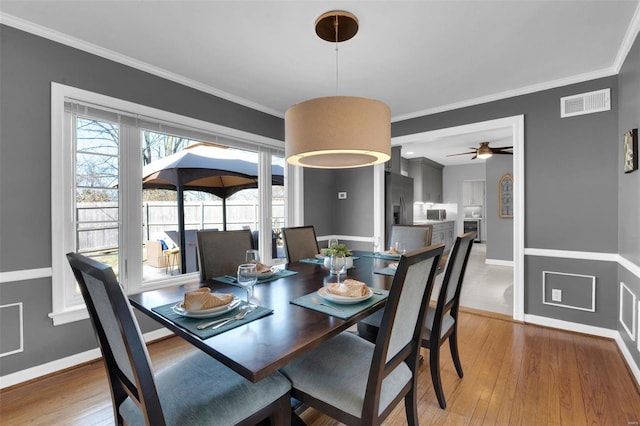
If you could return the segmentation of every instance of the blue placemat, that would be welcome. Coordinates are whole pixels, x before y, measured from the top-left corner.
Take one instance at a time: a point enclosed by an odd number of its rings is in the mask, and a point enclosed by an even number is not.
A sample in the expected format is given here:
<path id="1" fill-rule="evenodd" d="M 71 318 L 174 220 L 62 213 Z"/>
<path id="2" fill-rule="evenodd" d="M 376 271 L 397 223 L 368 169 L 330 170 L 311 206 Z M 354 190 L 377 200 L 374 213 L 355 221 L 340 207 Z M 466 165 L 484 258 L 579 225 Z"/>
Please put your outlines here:
<path id="1" fill-rule="evenodd" d="M 313 258 L 309 258 L 307 259 L 301 259 L 300 262 L 303 263 L 313 264 L 324 265 L 324 260 L 322 259 Z"/>
<path id="2" fill-rule="evenodd" d="M 299 272 L 288 270 L 279 270 L 277 273 L 269 277 L 258 279 L 257 285 L 259 284 L 276 280 L 285 277 L 297 274 Z M 229 275 L 215 277 L 214 280 L 227 284 L 233 285 L 237 285 L 237 278 L 233 276 Z"/>
<path id="3" fill-rule="evenodd" d="M 395 255 L 385 254 L 378 252 L 364 252 L 360 254 L 364 257 L 374 258 L 378 258 L 388 260 L 399 260 L 401 256 L 399 255 Z"/>
<path id="4" fill-rule="evenodd" d="M 173 302 L 168 304 L 153 308 L 151 309 L 159 314 L 186 330 L 204 340 L 208 338 L 232 329 L 271 314 L 274 310 L 259 306 L 253 311 L 247 314 L 243 319 L 230 322 L 219 328 L 215 329 L 209 328 L 202 330 L 197 329 L 197 325 L 219 319 L 232 317 L 239 313 L 241 308 L 247 304 L 246 302 L 241 302 L 238 307 L 218 317 L 210 318 L 193 318 L 185 317 L 174 312 L 172 308 L 177 302 Z"/>
<path id="5" fill-rule="evenodd" d="M 316 264 L 320 265 L 324 265 L 324 258 L 320 259 L 318 258 L 309 258 L 305 259 L 301 259 L 300 262 L 303 263 Z M 360 258 L 356 256 L 352 256 L 352 260 L 356 260 Z"/>
<path id="6" fill-rule="evenodd" d="M 306 308 L 320 312 L 343 319 L 347 319 L 372 306 L 387 298 L 388 294 L 388 290 L 374 289 L 375 292 L 372 297 L 362 302 L 354 304 L 335 304 L 324 299 L 315 292 L 302 296 L 290 301 L 290 303 Z M 326 304 L 327 306 L 313 303 L 314 296 L 318 302 Z"/>
<path id="7" fill-rule="evenodd" d="M 397 269 L 396 268 L 386 267 L 385 268 L 374 270 L 374 273 L 383 275 L 394 276 Z"/>

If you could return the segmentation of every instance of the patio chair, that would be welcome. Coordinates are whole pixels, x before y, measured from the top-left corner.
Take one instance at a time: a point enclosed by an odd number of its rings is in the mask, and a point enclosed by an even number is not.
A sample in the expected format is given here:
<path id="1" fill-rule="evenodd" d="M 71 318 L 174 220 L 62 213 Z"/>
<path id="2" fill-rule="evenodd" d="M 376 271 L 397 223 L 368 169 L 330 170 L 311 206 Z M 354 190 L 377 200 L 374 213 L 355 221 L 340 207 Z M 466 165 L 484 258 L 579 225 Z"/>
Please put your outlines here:
<path id="1" fill-rule="evenodd" d="M 349 332 L 344 332 L 326 342 L 311 352 L 283 367 L 281 371 L 293 383 L 292 396 L 301 401 L 348 425 L 380 425 L 403 398 L 408 425 L 418 425 L 417 404 L 417 372 L 422 329 L 438 263 L 445 247 L 441 244 L 410 252 L 401 257 L 382 316 L 380 331 L 375 345 Z"/>
<path id="2" fill-rule="evenodd" d="M 280 373 L 276 373 L 254 384 L 250 382 L 202 351 L 196 351 L 156 374 L 152 370 L 150 359 L 137 322 L 127 297 L 117 280 L 111 267 L 76 253 L 68 253 L 67 257 L 83 295 L 102 352 L 111 390 L 114 418 L 117 424 L 138 425 L 188 425 L 211 424 L 221 425 L 254 424 L 268 417 L 276 424 L 289 424 L 291 416 L 290 403 L 290 384 Z"/>

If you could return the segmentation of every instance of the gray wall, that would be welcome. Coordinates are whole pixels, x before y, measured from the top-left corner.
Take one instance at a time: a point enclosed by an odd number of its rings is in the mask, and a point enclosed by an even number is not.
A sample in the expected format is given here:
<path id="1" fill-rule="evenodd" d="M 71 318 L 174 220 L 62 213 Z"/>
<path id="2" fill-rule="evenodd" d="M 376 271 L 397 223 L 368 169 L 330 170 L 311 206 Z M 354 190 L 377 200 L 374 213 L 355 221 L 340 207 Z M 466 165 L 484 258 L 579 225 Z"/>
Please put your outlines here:
<path id="1" fill-rule="evenodd" d="M 51 267 L 50 144 L 50 94 L 52 81 L 235 128 L 273 138 L 283 140 L 284 127 L 281 119 L 233 103 L 93 55 L 2 25 L 0 29 L 0 94 L 0 150 L 0 272 L 19 271 Z M 0 304 L 24 302 L 24 352 L 2 357 L 0 364 L 0 375 L 5 375 L 98 347 L 88 320 L 55 327 L 47 316 L 51 309 L 51 278 L 0 283 Z M 141 323 L 145 331 L 158 326 L 145 318 Z M 0 334 L 11 337 L 14 333 Z"/>
<path id="2" fill-rule="evenodd" d="M 304 169 L 305 198 L 304 202 L 305 218 L 305 224 L 314 226 L 317 235 L 347 235 L 363 237 L 371 237 L 373 233 L 373 193 L 372 188 L 373 166 L 359 168 L 334 170 L 318 169 Z M 371 244 L 350 242 L 349 247 L 353 249 L 371 249 Z M 347 192 L 347 199 L 338 199 L 337 192 Z"/>
<path id="3" fill-rule="evenodd" d="M 640 38 L 636 38 L 635 42 L 623 65 L 619 77 L 619 129 L 616 141 L 618 145 L 618 157 L 619 161 L 617 169 L 619 178 L 618 203 L 618 216 L 619 220 L 618 237 L 618 250 L 620 255 L 640 269 L 640 170 L 627 174 L 622 173 L 622 135 L 633 128 L 640 128 Z M 640 278 L 624 267 L 620 266 L 618 280 L 624 283 L 635 296 L 640 300 Z M 619 322 L 617 327 L 621 334 L 625 343 L 632 354 L 637 364 L 640 365 L 640 353 L 637 343 L 640 336 L 640 331 L 637 325 L 638 319 L 636 316 L 636 333 L 634 342 L 627 334 Z M 626 312 L 633 312 L 633 306 L 626 306 Z M 640 316 L 640 311 L 635 313 Z"/>
<path id="4" fill-rule="evenodd" d="M 460 109 L 392 123 L 392 136 L 400 136 L 521 114 L 525 114 L 525 175 L 526 179 L 525 198 L 526 219 L 525 226 L 525 247 L 604 252 L 617 253 L 617 218 L 603 221 L 603 217 L 611 218 L 611 206 L 617 205 L 617 77 L 613 76 Z M 611 111 L 563 119 L 560 118 L 560 97 L 586 92 L 608 87 L 612 89 L 613 107 Z M 591 230 L 587 233 L 583 231 L 586 226 Z"/>
<path id="5" fill-rule="evenodd" d="M 485 193 L 486 205 L 485 209 L 486 215 L 486 225 L 487 229 L 486 236 L 486 259 L 496 260 L 513 261 L 513 218 L 500 218 L 498 208 L 498 182 L 505 173 L 511 173 L 513 176 L 513 157 L 508 155 L 495 155 L 486 160 L 485 171 L 486 169 Z"/>
<path id="6" fill-rule="evenodd" d="M 392 136 L 400 136 L 504 117 L 525 114 L 525 248 L 611 253 L 618 253 L 618 220 L 610 211 L 618 202 L 619 139 L 618 134 L 618 82 L 615 76 L 581 83 L 404 121 L 392 123 Z M 614 328 L 618 305 L 609 296 L 618 292 L 617 270 L 613 261 L 593 272 L 586 262 L 574 262 L 568 259 L 529 258 L 525 262 L 525 313 L 568 321 L 576 321 L 576 310 L 564 307 L 550 307 L 542 300 L 542 273 L 546 270 L 571 274 L 597 275 L 596 298 L 598 312 L 578 316 L 583 323 L 606 328 Z M 610 87 L 613 101 L 611 111 L 560 119 L 560 97 L 596 90 Z M 585 294 L 572 294 L 570 296 L 582 300 Z M 491 212 L 491 204 L 498 202 L 489 200 L 487 208 Z M 573 304 L 573 300 L 566 300 L 566 304 Z"/>

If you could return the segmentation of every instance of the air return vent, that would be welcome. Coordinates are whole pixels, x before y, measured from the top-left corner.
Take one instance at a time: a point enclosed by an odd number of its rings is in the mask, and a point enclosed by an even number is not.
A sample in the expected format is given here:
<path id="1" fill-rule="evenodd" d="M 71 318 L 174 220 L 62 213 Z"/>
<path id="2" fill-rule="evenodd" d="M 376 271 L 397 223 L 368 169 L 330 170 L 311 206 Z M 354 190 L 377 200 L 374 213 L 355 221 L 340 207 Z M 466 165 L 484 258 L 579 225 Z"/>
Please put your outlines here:
<path id="1" fill-rule="evenodd" d="M 610 88 L 600 90 L 561 98 L 561 118 L 587 114 L 609 110 L 611 109 Z"/>

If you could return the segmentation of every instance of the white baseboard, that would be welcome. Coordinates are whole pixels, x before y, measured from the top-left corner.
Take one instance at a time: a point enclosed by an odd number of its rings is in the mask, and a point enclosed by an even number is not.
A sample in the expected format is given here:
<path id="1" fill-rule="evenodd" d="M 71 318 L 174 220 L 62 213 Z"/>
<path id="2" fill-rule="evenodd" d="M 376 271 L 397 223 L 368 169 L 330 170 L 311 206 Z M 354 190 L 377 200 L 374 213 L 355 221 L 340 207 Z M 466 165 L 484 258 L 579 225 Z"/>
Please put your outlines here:
<path id="1" fill-rule="evenodd" d="M 101 358 L 101 352 L 99 348 L 90 350 L 60 359 L 0 377 L 0 389 L 12 386 L 69 368 Z M 145 342 L 150 342 L 173 334 L 174 333 L 164 327 L 145 334 L 143 335 Z"/>
<path id="2" fill-rule="evenodd" d="M 619 332 L 616 330 L 593 326 L 556 319 L 534 315 L 525 314 L 524 322 L 528 323 L 569 331 L 614 339 L 619 336 Z"/>
<path id="3" fill-rule="evenodd" d="M 513 267 L 515 262 L 507 260 L 491 259 L 485 259 L 485 264 L 489 265 L 504 266 Z"/>

